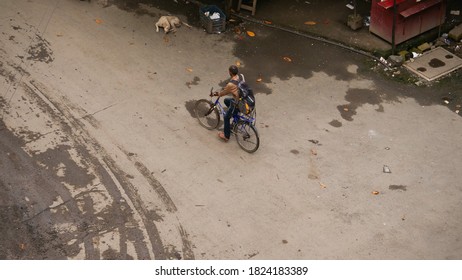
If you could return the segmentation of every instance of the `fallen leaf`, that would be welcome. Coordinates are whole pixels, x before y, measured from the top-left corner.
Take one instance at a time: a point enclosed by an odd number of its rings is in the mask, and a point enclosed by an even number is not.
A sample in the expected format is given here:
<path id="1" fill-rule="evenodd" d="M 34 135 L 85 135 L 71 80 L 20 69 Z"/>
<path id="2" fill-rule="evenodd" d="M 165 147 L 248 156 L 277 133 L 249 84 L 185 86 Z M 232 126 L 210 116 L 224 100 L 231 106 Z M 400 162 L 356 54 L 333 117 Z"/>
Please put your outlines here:
<path id="1" fill-rule="evenodd" d="M 255 33 L 251 31 L 248 31 L 246 32 L 248 36 L 253 37 L 257 36 L 256 35 Z"/>
<path id="2" fill-rule="evenodd" d="M 25 250 L 26 246 L 24 243 L 21 243 L 19 247 L 20 247 L 21 250 Z"/>
<path id="3" fill-rule="evenodd" d="M 62 35 L 64 34 L 58 34 L 55 36 L 60 37 L 64 36 Z"/>
<path id="4" fill-rule="evenodd" d="M 320 182 L 321 183 L 319 183 L 321 188 L 324 189 L 328 187 L 324 184 Z"/>
<path id="5" fill-rule="evenodd" d="M 269 25 L 273 23 L 270 21 L 265 20 L 264 22 L 265 24 L 269 24 Z"/>
<path id="6" fill-rule="evenodd" d="M 317 151 L 315 149 L 311 149 L 311 154 L 313 155 L 317 155 Z"/>
<path id="7" fill-rule="evenodd" d="M 380 193 L 377 191 L 373 191 L 372 194 L 374 195 L 378 195 Z"/>
<path id="8" fill-rule="evenodd" d="M 95 19 L 95 22 L 98 24 L 100 24 L 104 22 L 100 19 Z"/>
<path id="9" fill-rule="evenodd" d="M 193 72 L 193 69 L 191 68 L 187 68 L 185 69 L 189 72 Z"/>
<path id="10" fill-rule="evenodd" d="M 315 25 L 318 24 L 314 21 L 307 21 L 303 24 L 308 25 Z"/>
<path id="11" fill-rule="evenodd" d="M 258 82 L 262 82 L 262 78 L 261 77 L 256 80 Z"/>
<path id="12" fill-rule="evenodd" d="M 289 57 L 283 57 L 283 59 L 287 62 L 292 62 L 292 59 Z"/>
<path id="13" fill-rule="evenodd" d="M 239 66 L 237 67 L 241 66 L 241 62 L 240 61 L 236 61 L 236 66 Z"/>
<path id="14" fill-rule="evenodd" d="M 350 110 L 346 107 L 345 107 L 342 109 L 346 112 L 348 112 Z"/>

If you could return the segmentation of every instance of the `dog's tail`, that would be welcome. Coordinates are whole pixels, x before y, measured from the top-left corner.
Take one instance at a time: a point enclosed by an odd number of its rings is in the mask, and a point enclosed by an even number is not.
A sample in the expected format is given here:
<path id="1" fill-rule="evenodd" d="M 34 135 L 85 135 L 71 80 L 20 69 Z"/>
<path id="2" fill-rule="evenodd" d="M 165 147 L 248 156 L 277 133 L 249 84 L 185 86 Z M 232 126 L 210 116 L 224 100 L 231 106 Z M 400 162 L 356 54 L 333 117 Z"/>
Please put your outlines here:
<path id="1" fill-rule="evenodd" d="M 182 22 L 183 24 L 189 28 L 192 28 L 192 26 L 184 22 Z"/>

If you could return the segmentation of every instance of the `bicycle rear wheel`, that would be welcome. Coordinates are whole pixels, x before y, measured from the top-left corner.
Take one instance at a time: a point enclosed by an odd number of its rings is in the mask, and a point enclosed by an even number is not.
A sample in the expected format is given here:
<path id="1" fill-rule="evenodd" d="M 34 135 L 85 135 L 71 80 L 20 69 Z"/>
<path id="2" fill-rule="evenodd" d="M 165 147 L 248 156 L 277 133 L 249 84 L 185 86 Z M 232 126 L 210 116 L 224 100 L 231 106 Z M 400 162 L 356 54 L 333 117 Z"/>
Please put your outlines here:
<path id="1" fill-rule="evenodd" d="M 239 122 L 236 126 L 235 131 L 236 139 L 240 147 L 244 150 L 249 153 L 252 153 L 256 151 L 259 147 L 259 136 L 257 131 L 255 127 L 251 124 L 247 122 Z"/>
<path id="2" fill-rule="evenodd" d="M 210 130 L 217 128 L 220 122 L 220 116 L 218 110 L 214 106 L 214 104 L 210 101 L 205 99 L 197 100 L 194 110 L 196 117 L 199 121 L 200 124 L 204 127 Z"/>

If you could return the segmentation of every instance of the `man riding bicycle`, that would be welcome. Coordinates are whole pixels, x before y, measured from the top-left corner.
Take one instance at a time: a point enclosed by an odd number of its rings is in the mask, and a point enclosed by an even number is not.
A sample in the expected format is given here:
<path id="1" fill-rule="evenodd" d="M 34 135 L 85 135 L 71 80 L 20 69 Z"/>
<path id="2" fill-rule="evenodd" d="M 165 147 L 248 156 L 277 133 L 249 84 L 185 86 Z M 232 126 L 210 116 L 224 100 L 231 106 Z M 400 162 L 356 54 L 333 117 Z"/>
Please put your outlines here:
<path id="1" fill-rule="evenodd" d="M 219 92 L 215 92 L 214 95 L 219 97 L 231 94 L 233 96 L 224 99 L 224 102 L 228 109 L 224 118 L 224 132 L 220 132 L 217 136 L 226 142 L 229 140 L 231 132 L 230 121 L 233 115 L 237 115 L 239 111 L 237 106 L 239 99 L 239 89 L 237 85 L 240 80 L 245 81 L 243 74 L 239 75 L 239 71 L 237 66 L 231 65 L 229 68 L 229 74 L 231 78 L 227 85 L 223 89 L 223 90 Z"/>

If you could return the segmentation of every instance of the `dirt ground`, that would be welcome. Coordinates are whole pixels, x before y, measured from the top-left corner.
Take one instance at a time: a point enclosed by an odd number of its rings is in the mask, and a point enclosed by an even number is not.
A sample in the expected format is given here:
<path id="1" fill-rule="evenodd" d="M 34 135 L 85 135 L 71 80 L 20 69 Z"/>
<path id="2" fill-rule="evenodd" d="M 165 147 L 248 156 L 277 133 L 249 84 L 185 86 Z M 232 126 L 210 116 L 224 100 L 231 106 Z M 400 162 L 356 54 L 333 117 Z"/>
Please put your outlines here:
<path id="1" fill-rule="evenodd" d="M 0 259 L 462 259 L 461 175 L 459 171 L 462 129 L 462 119 L 455 111 L 461 100 L 453 96 L 461 90 L 459 73 L 431 85 L 420 86 L 382 75 L 375 61 L 356 53 L 321 42 L 249 22 L 235 22 L 222 34 L 208 34 L 201 28 L 196 4 L 184 1 L 147 1 L 5 0 L 0 2 Z M 257 125 L 262 145 L 254 155 L 241 151 L 233 138 L 227 143 L 220 142 L 215 131 L 207 131 L 199 125 L 192 112 L 196 100 L 206 97 L 211 87 L 217 88 L 227 82 L 228 65 L 238 64 L 257 94 Z M 181 26 L 175 34 L 156 33 L 154 24 L 159 16 L 174 12 L 193 27 Z M 443 98 L 452 97 L 449 109 Z M 255 37 L 248 36 L 246 31 L 255 32 Z"/>

